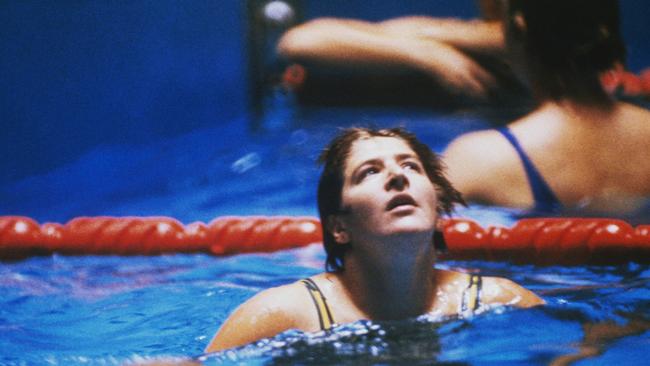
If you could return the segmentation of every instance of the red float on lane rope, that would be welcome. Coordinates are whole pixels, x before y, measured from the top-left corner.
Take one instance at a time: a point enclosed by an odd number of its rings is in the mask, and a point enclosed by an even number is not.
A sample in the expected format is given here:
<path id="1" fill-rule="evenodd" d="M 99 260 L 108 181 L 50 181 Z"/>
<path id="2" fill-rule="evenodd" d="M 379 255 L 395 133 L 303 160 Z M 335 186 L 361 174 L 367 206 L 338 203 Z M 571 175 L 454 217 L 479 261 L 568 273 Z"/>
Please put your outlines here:
<path id="1" fill-rule="evenodd" d="M 65 224 L 47 223 L 40 225 L 31 218 L 16 216 L 0 216 L 0 259 L 14 259 L 53 253 L 82 254 L 150 255 L 164 253 L 180 253 L 203 252 L 219 255 L 252 252 L 266 252 L 298 247 L 322 241 L 320 222 L 314 217 L 220 217 L 207 224 L 200 222 L 184 225 L 175 219 L 166 217 L 78 217 Z M 442 221 L 442 226 L 448 250 L 443 259 L 501 260 L 542 265 L 612 264 L 630 262 L 650 263 L 650 225 L 641 225 L 635 228 L 622 220 L 581 218 L 541 218 L 520 220 L 511 227 L 482 227 L 472 220 L 455 218 Z"/>

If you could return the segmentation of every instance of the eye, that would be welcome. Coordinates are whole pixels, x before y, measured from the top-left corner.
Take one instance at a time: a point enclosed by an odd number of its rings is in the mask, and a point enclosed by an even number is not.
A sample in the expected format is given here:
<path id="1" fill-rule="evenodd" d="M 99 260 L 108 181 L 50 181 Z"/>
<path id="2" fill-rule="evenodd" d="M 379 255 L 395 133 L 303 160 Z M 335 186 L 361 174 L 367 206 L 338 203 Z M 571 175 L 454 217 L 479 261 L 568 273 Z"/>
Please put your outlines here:
<path id="1" fill-rule="evenodd" d="M 402 167 L 405 169 L 413 170 L 419 172 L 422 170 L 420 164 L 414 161 L 406 161 L 402 163 Z"/>
<path id="2" fill-rule="evenodd" d="M 358 176 L 358 181 L 360 181 L 367 177 L 371 175 L 377 174 L 379 171 L 379 169 L 375 167 L 369 167 L 367 168 L 366 168 L 361 171 L 360 172 Z"/>

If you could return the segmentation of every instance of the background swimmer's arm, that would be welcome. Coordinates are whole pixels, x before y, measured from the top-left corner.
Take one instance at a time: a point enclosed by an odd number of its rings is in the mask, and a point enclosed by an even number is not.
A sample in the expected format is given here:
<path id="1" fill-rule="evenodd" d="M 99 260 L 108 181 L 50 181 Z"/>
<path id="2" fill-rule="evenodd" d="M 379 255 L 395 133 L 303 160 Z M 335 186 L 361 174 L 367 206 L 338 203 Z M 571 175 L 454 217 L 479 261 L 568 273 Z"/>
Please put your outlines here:
<path id="1" fill-rule="evenodd" d="M 396 35 L 409 35 L 413 37 L 431 39 L 444 43 L 466 52 L 486 54 L 497 56 L 505 56 L 505 48 L 503 30 L 500 20 L 487 21 L 478 19 L 468 20 L 453 18 L 438 18 L 414 16 L 391 19 L 380 23 L 383 29 Z"/>
<path id="2" fill-rule="evenodd" d="M 340 64 L 345 65 L 350 63 L 375 64 L 398 64 L 404 61 L 394 57 L 401 51 L 397 50 L 393 51 L 395 39 L 392 35 L 386 33 L 375 23 L 349 19 L 327 18 L 319 18 L 294 27 L 287 31 L 280 39 L 277 48 L 280 55 L 293 60 Z"/>
<path id="3" fill-rule="evenodd" d="M 205 352 L 213 352 L 244 345 L 263 338 L 271 337 L 294 327 L 294 320 L 291 303 L 291 298 L 285 286 L 262 291 L 241 305 L 232 313 L 219 330 L 206 348 Z"/>
<path id="4" fill-rule="evenodd" d="M 349 68 L 369 66 L 411 68 L 425 72 L 447 89 L 453 93 L 466 94 L 481 98 L 486 96 L 488 91 L 496 86 L 494 76 L 468 55 L 450 45 L 434 39 L 412 34 L 406 31 L 402 32 L 392 31 L 381 23 L 374 23 L 343 19 L 321 18 L 296 26 L 285 33 L 278 44 L 278 51 L 283 57 L 300 62 L 340 66 Z M 405 24 L 399 27 L 409 28 Z"/>
<path id="5" fill-rule="evenodd" d="M 545 304 L 545 301 L 531 291 L 508 279 L 496 277 L 483 277 L 483 289 L 481 299 L 482 303 L 498 305 L 500 304 L 522 308 L 527 308 Z"/>

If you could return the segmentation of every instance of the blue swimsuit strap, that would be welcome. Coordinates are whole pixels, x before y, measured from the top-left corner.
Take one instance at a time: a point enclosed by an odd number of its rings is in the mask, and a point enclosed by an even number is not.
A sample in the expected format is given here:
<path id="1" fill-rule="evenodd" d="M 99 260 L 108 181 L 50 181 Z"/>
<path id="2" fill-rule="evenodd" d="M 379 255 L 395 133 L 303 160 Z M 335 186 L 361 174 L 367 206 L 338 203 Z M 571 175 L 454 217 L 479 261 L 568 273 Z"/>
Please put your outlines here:
<path id="1" fill-rule="evenodd" d="M 561 203 L 525 152 L 516 138 L 507 127 L 503 127 L 496 130 L 499 132 L 507 139 L 517 152 L 524 167 L 532 193 L 535 205 L 534 208 L 537 211 L 555 211 L 561 207 Z"/>

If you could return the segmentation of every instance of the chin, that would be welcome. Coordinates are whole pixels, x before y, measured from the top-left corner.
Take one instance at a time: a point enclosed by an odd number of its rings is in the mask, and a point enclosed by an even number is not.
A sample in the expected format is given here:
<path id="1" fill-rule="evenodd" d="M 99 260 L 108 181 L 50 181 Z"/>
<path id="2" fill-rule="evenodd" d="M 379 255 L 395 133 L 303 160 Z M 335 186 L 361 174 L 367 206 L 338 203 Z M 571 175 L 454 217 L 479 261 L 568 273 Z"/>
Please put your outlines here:
<path id="1" fill-rule="evenodd" d="M 409 216 L 405 216 L 407 217 L 402 217 L 395 220 L 391 223 L 384 227 L 392 234 L 418 234 L 430 232 L 431 234 L 435 229 L 435 222 L 430 220 L 417 217 Z"/>

